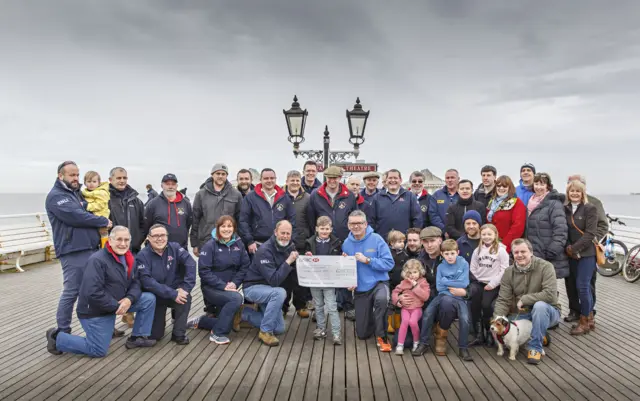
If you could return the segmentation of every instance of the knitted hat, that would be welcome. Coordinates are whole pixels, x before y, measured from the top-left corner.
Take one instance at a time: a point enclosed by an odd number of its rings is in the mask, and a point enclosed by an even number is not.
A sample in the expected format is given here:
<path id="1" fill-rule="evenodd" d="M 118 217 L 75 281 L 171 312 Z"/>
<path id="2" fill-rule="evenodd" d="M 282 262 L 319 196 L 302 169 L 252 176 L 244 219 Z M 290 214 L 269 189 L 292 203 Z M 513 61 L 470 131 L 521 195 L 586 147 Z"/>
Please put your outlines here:
<path id="1" fill-rule="evenodd" d="M 531 163 L 529 163 L 527 162 L 521 166 L 520 172 L 522 172 L 523 167 L 524 168 L 528 168 L 532 170 L 533 174 L 536 174 L 536 170 L 535 166 Z"/>
<path id="2" fill-rule="evenodd" d="M 463 216 L 463 224 L 469 219 L 475 220 L 478 224 L 478 225 L 482 225 L 482 220 L 480 214 L 480 213 L 475 210 L 468 210 Z"/>

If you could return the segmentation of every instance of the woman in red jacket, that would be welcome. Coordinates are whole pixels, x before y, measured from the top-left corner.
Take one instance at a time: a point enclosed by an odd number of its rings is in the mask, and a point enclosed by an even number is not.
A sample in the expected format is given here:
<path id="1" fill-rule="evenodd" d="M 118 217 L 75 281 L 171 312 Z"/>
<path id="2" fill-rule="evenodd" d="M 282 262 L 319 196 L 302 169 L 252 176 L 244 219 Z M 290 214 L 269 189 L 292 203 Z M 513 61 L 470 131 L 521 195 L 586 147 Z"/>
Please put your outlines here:
<path id="1" fill-rule="evenodd" d="M 500 241 L 506 246 L 508 254 L 510 253 L 511 243 L 514 239 L 521 238 L 524 232 L 526 223 L 526 208 L 523 202 L 516 197 L 516 192 L 515 187 L 511 179 L 504 175 L 497 178 L 495 186 L 496 188 L 495 194 L 489 202 L 487 209 L 487 222 L 495 225 L 498 230 Z"/>

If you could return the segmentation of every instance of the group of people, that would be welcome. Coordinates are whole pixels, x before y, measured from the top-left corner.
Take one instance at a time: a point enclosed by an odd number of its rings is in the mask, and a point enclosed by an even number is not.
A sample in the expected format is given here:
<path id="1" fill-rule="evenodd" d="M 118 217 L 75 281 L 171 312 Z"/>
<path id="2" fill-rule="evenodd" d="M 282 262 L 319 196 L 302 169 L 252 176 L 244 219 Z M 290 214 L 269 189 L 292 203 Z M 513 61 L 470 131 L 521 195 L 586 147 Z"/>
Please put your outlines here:
<path id="1" fill-rule="evenodd" d="M 151 199 L 144 205 L 130 186 L 125 168 L 111 169 L 108 182 L 101 182 L 98 172 L 86 172 L 82 191 L 78 166 L 70 160 L 58 166 L 58 176 L 45 204 L 52 228 L 56 253 L 62 264 L 63 286 L 57 313 L 57 326 L 46 331 L 48 351 L 55 354 L 69 352 L 98 356 L 106 355 L 111 338 L 125 335 L 114 327 L 117 315 L 133 329 L 126 348 L 151 347 L 164 336 L 167 308 L 171 309 L 174 330 L 170 339 L 180 345 L 188 344 L 187 328 L 210 330 L 210 340 L 218 344 L 230 343 L 229 332 L 239 330 L 242 321 L 260 329 L 259 340 L 270 347 L 280 344 L 277 336 L 285 331 L 285 317 L 291 304 L 302 319 L 313 315 L 317 325 L 313 338 L 324 340 L 330 327 L 333 344 L 342 344 L 339 310 L 355 323 L 356 336 L 362 340 L 375 335 L 380 351 L 401 353 L 409 346 L 413 355 L 421 355 L 430 348 L 430 336 L 435 335 L 434 352 L 445 355 L 448 331 L 454 320 L 459 319 L 459 356 L 470 361 L 469 345 L 494 345 L 488 324 L 494 316 L 516 316 L 534 321 L 527 361 L 539 364 L 549 328 L 557 325 L 560 316 L 556 278 L 564 278 L 571 310 L 564 320 L 577 323 L 570 332 L 578 336 L 596 328 L 594 317 L 596 264 L 594 243 L 609 230 L 601 202 L 586 193 L 584 176 L 569 177 L 564 195 L 554 190 L 550 177 L 527 162 L 521 168 L 519 187 L 491 166 L 481 168 L 482 183 L 474 192 L 472 180 L 460 179 L 456 169 L 445 171 L 445 186 L 430 195 L 425 188 L 425 175 L 418 171 L 411 174 L 408 188 L 403 188 L 400 170 L 387 170 L 381 178 L 375 171 L 342 183 L 342 169 L 331 165 L 323 171 L 325 183 L 318 181 L 316 162 L 306 162 L 302 171 L 288 171 L 284 188 L 277 185 L 276 171 L 266 167 L 260 173 L 260 182 L 254 187 L 252 173 L 246 169 L 238 171 L 235 187 L 229 182 L 227 165 L 218 162 L 191 202 L 179 189 L 176 175 L 165 174 L 160 195 L 147 185 Z M 350 288 L 309 288 L 298 285 L 295 260 L 301 255 L 354 256 L 357 262 L 357 286 Z M 192 293 L 198 274 L 206 313 L 189 320 Z M 86 336 L 71 335 L 72 309 L 78 299 L 77 314 Z M 189 241 L 197 261 L 188 253 Z M 471 344 L 468 339 L 471 330 L 475 336 Z"/>

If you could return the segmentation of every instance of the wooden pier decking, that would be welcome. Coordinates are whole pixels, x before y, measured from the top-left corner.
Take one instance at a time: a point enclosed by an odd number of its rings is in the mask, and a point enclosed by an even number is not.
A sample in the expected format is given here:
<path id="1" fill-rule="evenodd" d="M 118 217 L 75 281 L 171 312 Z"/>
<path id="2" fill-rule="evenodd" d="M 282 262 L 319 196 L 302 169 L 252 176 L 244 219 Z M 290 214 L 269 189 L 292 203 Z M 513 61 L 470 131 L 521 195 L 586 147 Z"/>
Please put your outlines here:
<path id="1" fill-rule="evenodd" d="M 55 325 L 55 313 L 62 283 L 60 267 L 56 262 L 29 267 L 25 273 L 0 273 L 0 400 L 146 400 L 409 400 L 640 400 L 640 317 L 638 313 L 640 286 L 623 282 L 620 277 L 598 279 L 597 330 L 585 336 L 575 338 L 569 335 L 569 325 L 563 322 L 552 334 L 552 342 L 540 366 L 527 365 L 524 350 L 513 363 L 506 357 L 496 357 L 496 349 L 474 348 L 471 352 L 475 361 L 468 363 L 461 361 L 454 351 L 457 339 L 457 329 L 450 330 L 448 356 L 436 357 L 430 352 L 419 358 L 410 357 L 408 349 L 403 357 L 378 352 L 373 340 L 363 341 L 355 339 L 353 322 L 343 322 L 344 345 L 335 347 L 328 341 L 314 341 L 312 333 L 315 326 L 309 319 L 301 319 L 290 312 L 280 347 L 268 348 L 257 341 L 257 329 L 245 329 L 231 335 L 232 344 L 219 346 L 209 342 L 207 331 L 190 330 L 191 345 L 179 346 L 169 341 L 171 329 L 154 348 L 129 350 L 124 347 L 125 337 L 113 340 L 107 358 L 95 359 L 68 354 L 53 356 L 46 351 L 45 330 Z M 196 287 L 191 315 L 201 314 L 203 306 L 199 286 Z M 559 281 L 559 287 L 565 315 L 567 306 L 563 282 Z M 82 330 L 74 312 L 73 332 L 81 334 Z"/>

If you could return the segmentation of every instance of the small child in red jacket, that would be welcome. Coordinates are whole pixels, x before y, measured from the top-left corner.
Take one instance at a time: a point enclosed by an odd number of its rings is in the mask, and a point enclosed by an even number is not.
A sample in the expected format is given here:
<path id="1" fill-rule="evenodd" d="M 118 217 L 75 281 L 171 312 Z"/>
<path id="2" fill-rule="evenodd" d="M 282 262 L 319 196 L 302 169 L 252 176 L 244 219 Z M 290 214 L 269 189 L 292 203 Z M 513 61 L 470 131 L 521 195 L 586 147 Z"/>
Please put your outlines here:
<path id="1" fill-rule="evenodd" d="M 401 323 L 398 336 L 396 351 L 396 355 L 403 355 L 404 351 L 404 344 L 408 329 L 410 326 L 414 340 L 419 338 L 420 332 L 418 322 L 422 315 L 422 308 L 425 301 L 429 298 L 430 292 L 430 287 L 425 278 L 425 269 L 421 262 L 416 259 L 411 259 L 404 264 L 402 274 L 403 281 L 392 291 L 392 301 L 395 306 L 401 307 Z M 413 350 L 417 348 L 418 342 L 414 341 Z"/>

